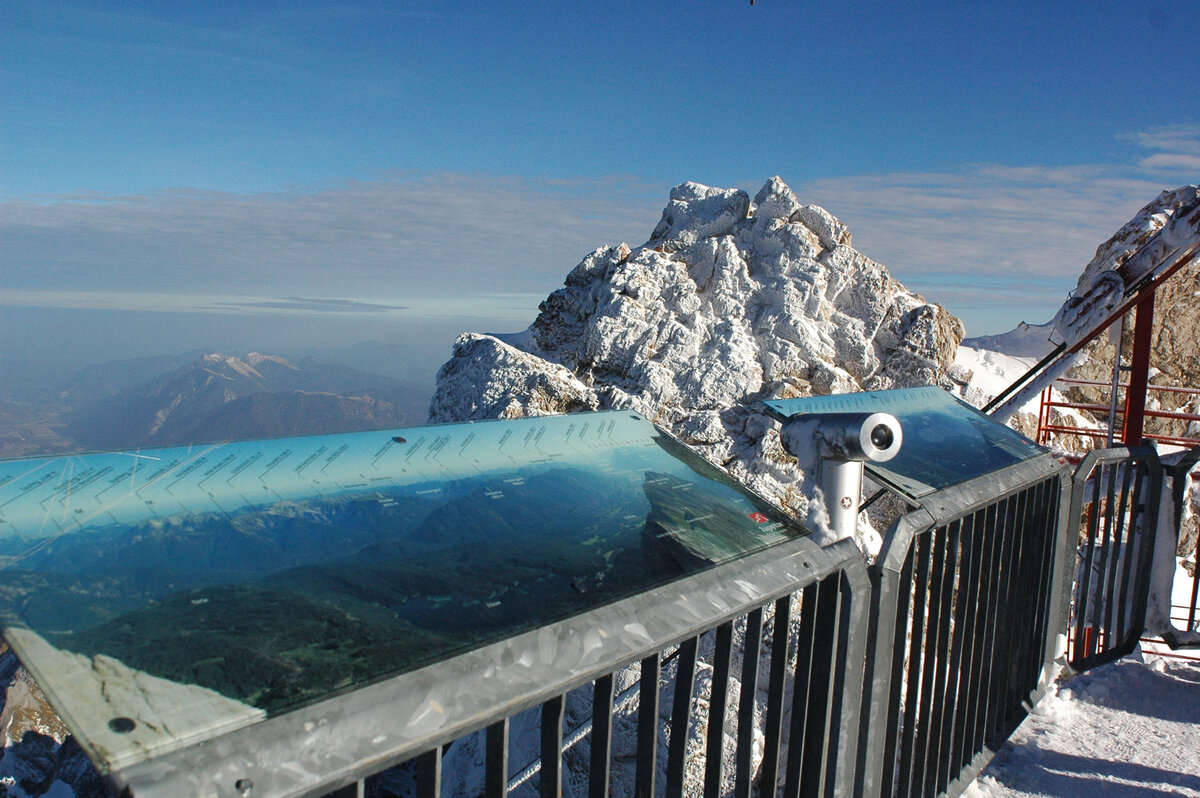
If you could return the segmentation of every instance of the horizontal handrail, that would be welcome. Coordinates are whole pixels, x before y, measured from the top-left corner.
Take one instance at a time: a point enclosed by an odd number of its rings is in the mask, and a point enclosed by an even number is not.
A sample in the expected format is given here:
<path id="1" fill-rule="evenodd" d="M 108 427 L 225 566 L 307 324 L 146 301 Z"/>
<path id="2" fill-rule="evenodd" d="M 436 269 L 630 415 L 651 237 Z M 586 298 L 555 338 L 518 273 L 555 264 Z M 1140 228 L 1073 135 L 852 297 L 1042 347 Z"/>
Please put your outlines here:
<path id="1" fill-rule="evenodd" d="M 1122 425 L 1117 421 L 1124 418 L 1125 408 L 1119 403 L 1109 405 L 1083 401 L 1077 402 L 1053 397 L 1052 386 L 1088 386 L 1112 389 L 1112 384 L 1100 381 L 1069 378 L 1059 378 L 1043 390 L 1040 399 L 1037 435 L 1038 443 L 1049 444 L 1051 434 L 1075 435 L 1104 441 L 1111 446 L 1114 434 Z M 1105 423 L 1099 427 L 1086 427 L 1060 421 L 1056 423 L 1051 421 L 1051 413 L 1053 409 L 1082 411 L 1111 417 L 1113 430 Z M 1144 417 L 1190 422 L 1200 421 L 1200 413 L 1191 413 L 1169 410 L 1146 408 L 1143 412 Z M 1142 438 L 1170 445 L 1190 446 L 1198 443 L 1196 438 L 1152 432 L 1143 432 Z M 1148 390 L 1195 396 L 1200 396 L 1200 389 L 1175 386 L 1162 386 L 1148 385 Z M 1117 388 L 1128 388 L 1128 383 L 1121 383 Z"/>
<path id="2" fill-rule="evenodd" d="M 1111 388 L 1113 383 L 1103 381 L 1089 380 L 1062 377 L 1055 380 L 1053 384 L 1082 385 Z M 1191 395 L 1200 395 L 1200 388 L 1195 388 L 1180 386 L 1168 386 L 1148 384 L 1146 390 L 1180 393 Z M 1130 383 L 1119 383 L 1117 387 L 1122 388 L 1128 388 Z"/>

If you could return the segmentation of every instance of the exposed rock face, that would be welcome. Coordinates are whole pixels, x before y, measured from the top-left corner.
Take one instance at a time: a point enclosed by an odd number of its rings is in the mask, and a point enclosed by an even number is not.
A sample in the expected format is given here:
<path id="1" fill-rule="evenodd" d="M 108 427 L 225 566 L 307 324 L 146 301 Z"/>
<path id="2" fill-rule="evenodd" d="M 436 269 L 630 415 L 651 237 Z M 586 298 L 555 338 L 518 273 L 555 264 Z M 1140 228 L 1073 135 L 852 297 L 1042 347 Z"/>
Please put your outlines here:
<path id="1" fill-rule="evenodd" d="M 853 249 L 848 229 L 824 209 L 801 203 L 782 179 L 769 179 L 751 203 L 747 193 L 686 183 L 674 189 L 661 220 L 643 247 L 605 246 L 591 253 L 568 274 L 563 288 L 550 295 L 519 347 L 486 335 L 468 334 L 458 338 L 452 359 L 442 367 L 429 415 L 436 422 L 607 408 L 633 408 L 664 426 L 754 488 L 794 510 L 802 509 L 798 471 L 778 443 L 777 427 L 751 404 L 760 399 L 943 383 L 964 332 L 960 320 L 905 289 L 882 266 Z"/>

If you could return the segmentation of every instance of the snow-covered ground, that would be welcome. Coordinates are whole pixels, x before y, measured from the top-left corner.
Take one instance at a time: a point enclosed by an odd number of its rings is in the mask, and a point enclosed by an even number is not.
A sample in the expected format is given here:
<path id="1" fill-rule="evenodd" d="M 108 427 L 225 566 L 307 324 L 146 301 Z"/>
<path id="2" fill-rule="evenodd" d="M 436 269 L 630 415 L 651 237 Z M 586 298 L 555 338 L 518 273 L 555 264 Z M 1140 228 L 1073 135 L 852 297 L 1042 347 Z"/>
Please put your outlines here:
<path id="1" fill-rule="evenodd" d="M 1136 655 L 1060 682 L 1046 696 L 965 794 L 974 798 L 1008 798 L 1016 796 L 1051 796 L 1091 798 L 1157 795 L 1200 796 L 1200 662 Z"/>
<path id="2" fill-rule="evenodd" d="M 1200 650 L 1182 650 L 1175 655 L 1162 643 L 1143 644 L 1147 648 L 1117 662 L 1057 682 L 966 793 L 967 798 L 1012 798 L 1018 796 L 1057 796 L 1061 798 L 1094 798 L 1154 795 L 1200 796 Z M 1174 577 L 1171 614 L 1177 629 L 1184 629 L 1193 580 L 1181 566 Z"/>
<path id="3" fill-rule="evenodd" d="M 954 363 L 959 374 L 971 373 L 970 380 L 963 393 L 963 398 L 972 404 L 982 405 L 1005 389 L 1036 363 L 1038 358 L 1030 356 L 1015 356 L 999 350 L 974 347 L 965 343 L 957 348 Z M 1037 414 L 1038 404 L 1035 400 L 1021 410 Z"/>

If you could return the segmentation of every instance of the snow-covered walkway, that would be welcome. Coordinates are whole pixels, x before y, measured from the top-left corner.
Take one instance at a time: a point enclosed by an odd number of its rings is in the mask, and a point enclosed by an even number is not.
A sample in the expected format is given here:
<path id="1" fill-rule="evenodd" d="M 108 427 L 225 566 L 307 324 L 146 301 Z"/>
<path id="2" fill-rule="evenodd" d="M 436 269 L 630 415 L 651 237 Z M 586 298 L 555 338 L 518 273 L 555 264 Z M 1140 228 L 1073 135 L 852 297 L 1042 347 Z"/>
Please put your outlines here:
<path id="1" fill-rule="evenodd" d="M 1012 796 L 1060 796 L 1064 798 L 1130 798 L 1149 795 L 1200 796 L 1200 663 L 1186 660 L 1134 656 L 1063 681 L 1052 689 L 966 794 L 972 798 L 1008 798 Z"/>

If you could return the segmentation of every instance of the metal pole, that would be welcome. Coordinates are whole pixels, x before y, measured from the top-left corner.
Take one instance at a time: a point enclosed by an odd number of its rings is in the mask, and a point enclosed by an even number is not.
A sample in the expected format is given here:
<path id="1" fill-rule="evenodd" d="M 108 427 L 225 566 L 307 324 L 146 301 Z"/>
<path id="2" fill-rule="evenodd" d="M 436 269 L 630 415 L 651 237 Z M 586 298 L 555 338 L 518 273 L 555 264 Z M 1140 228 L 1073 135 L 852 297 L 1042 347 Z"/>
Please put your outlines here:
<path id="1" fill-rule="evenodd" d="M 1140 444 L 1143 437 L 1143 432 L 1153 320 L 1155 292 L 1151 291 L 1136 307 L 1132 360 L 1130 368 L 1130 384 L 1127 390 L 1123 436 L 1124 446 L 1134 446 Z"/>
<path id="2" fill-rule="evenodd" d="M 1112 448 L 1114 444 L 1117 409 L 1119 405 L 1119 393 L 1121 373 L 1124 369 L 1122 365 L 1122 347 L 1126 325 L 1127 316 L 1123 315 L 1120 320 L 1115 338 L 1115 351 L 1111 383 L 1110 402 L 1108 421 L 1108 427 L 1105 448 Z"/>
<path id="3" fill-rule="evenodd" d="M 823 458 L 820 464 L 822 475 L 822 489 L 825 496 L 831 529 L 836 535 L 837 539 L 852 538 L 856 530 L 860 504 L 862 497 L 862 488 L 864 465 L 862 461 Z"/>

